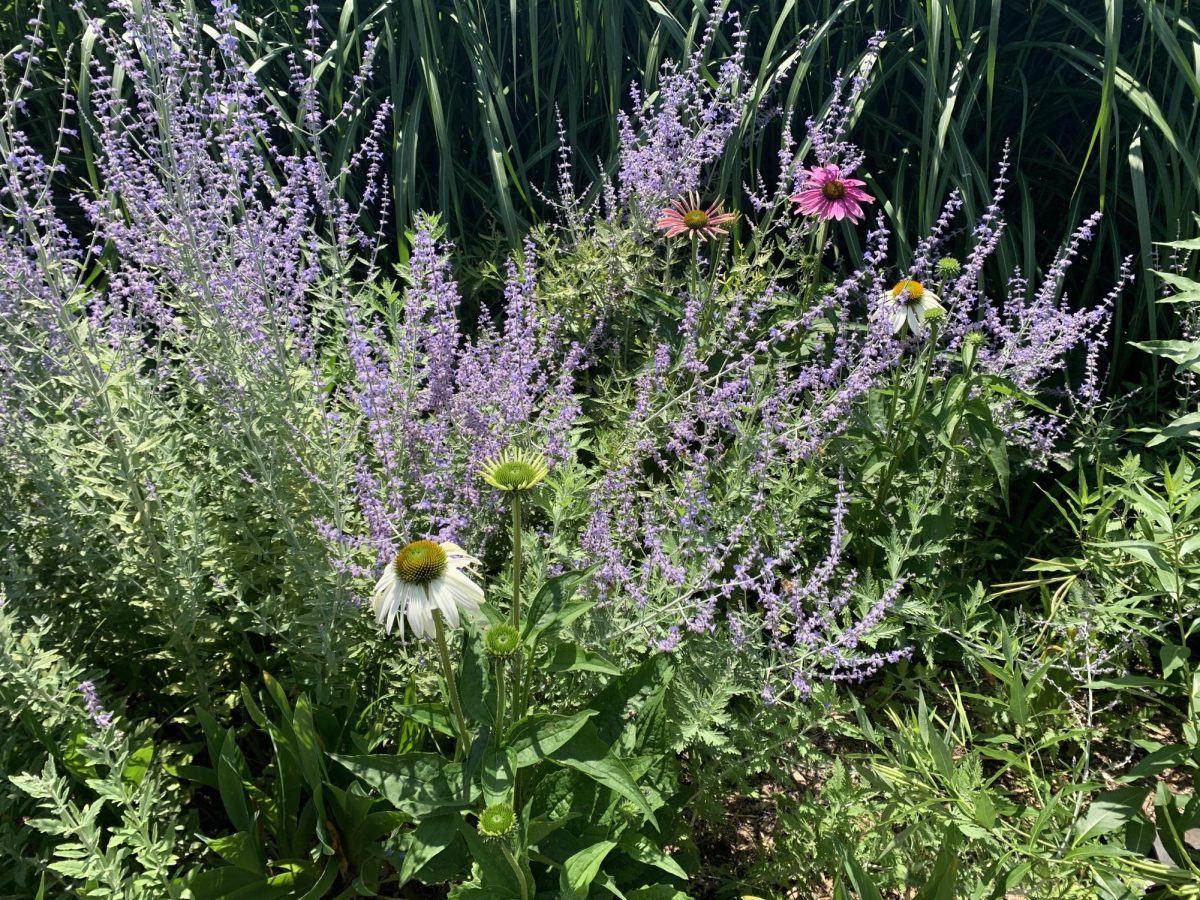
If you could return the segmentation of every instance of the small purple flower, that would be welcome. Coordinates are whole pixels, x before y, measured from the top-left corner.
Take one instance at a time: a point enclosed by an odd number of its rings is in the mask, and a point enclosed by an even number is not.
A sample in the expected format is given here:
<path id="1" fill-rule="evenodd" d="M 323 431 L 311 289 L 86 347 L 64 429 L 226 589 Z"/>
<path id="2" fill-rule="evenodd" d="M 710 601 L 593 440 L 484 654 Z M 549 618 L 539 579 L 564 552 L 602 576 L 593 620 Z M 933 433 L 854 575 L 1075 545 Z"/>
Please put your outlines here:
<path id="1" fill-rule="evenodd" d="M 105 729 L 112 725 L 112 714 L 106 711 L 100 701 L 94 683 L 89 680 L 81 683 L 78 688 L 84 698 L 87 711 L 93 722 L 98 728 Z"/>

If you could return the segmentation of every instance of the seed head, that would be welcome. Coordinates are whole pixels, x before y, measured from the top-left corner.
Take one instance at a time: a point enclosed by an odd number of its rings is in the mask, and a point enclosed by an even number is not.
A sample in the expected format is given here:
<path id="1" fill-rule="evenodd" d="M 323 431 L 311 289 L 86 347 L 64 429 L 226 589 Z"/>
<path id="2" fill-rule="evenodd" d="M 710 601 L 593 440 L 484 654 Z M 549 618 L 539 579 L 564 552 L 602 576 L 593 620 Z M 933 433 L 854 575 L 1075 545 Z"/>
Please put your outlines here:
<path id="1" fill-rule="evenodd" d="M 394 565 L 395 574 L 399 580 L 411 585 L 427 586 L 445 573 L 447 565 L 447 554 L 438 543 L 427 540 L 420 540 L 408 544 L 398 552 Z"/>
<path id="2" fill-rule="evenodd" d="M 498 840 L 503 838 L 512 833 L 516 825 L 516 817 L 514 809 L 510 804 L 502 802 L 488 806 L 479 816 L 478 827 L 480 834 L 489 839 Z"/>
<path id="3" fill-rule="evenodd" d="M 495 658 L 508 658 L 515 654 L 520 647 L 520 636 L 516 628 L 506 622 L 494 625 L 488 629 L 484 636 L 484 648 L 488 656 Z"/>
<path id="4" fill-rule="evenodd" d="M 486 461 L 481 472 L 482 477 L 486 483 L 501 491 L 528 491 L 540 484 L 547 476 L 549 471 L 544 457 L 541 453 L 507 448 L 498 455 Z"/>
<path id="5" fill-rule="evenodd" d="M 951 278 L 956 277 L 960 274 L 962 269 L 961 264 L 956 258 L 947 256 L 942 258 L 937 262 L 936 266 L 938 274 L 944 278 Z"/>

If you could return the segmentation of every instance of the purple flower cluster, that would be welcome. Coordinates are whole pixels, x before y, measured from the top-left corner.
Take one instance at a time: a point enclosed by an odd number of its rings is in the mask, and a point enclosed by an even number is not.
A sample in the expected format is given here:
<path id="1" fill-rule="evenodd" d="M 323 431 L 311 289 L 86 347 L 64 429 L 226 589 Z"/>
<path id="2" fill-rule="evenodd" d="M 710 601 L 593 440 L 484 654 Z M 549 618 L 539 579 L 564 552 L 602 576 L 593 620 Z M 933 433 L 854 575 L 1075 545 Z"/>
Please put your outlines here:
<path id="1" fill-rule="evenodd" d="M 438 241 L 432 221 L 421 217 L 417 225 L 410 265 L 410 283 L 394 333 L 372 314 L 370 302 L 347 304 L 347 342 L 355 376 L 344 397 L 363 422 L 371 449 L 358 464 L 353 492 L 366 527 L 366 537 L 355 537 L 325 526 L 327 536 L 371 553 L 371 565 L 351 569 L 365 575 L 405 543 L 423 537 L 461 542 L 479 548 L 495 528 L 498 500 L 477 476 L 485 462 L 511 444 L 535 447 L 554 465 L 571 458 L 571 435 L 580 411 L 573 380 L 584 361 L 583 347 L 573 343 L 562 345 L 557 317 L 545 314 L 537 302 L 536 258 L 532 245 L 508 265 L 503 321 L 497 325 L 484 316 L 474 337 L 467 340 L 459 326 L 460 293 L 449 268 L 448 247 Z"/>
<path id="2" fill-rule="evenodd" d="M 728 15 L 734 24 L 733 53 L 719 68 L 716 85 L 711 87 L 701 75 L 701 67 L 724 17 L 715 9 L 700 44 L 681 71 L 672 61 L 664 64 L 660 72 L 657 93 L 653 105 L 647 102 L 636 84 L 631 90 L 633 114 L 618 113 L 621 142 L 617 192 L 618 209 L 645 218 L 653 217 L 674 198 L 701 189 L 704 168 L 719 158 L 749 105 L 753 81 L 745 67 L 746 34 L 734 12 Z"/>
<path id="3" fill-rule="evenodd" d="M 84 698 L 87 711 L 96 727 L 103 729 L 110 727 L 113 719 L 112 714 L 105 710 L 100 700 L 94 683 L 89 680 L 81 683 L 78 688 Z"/>

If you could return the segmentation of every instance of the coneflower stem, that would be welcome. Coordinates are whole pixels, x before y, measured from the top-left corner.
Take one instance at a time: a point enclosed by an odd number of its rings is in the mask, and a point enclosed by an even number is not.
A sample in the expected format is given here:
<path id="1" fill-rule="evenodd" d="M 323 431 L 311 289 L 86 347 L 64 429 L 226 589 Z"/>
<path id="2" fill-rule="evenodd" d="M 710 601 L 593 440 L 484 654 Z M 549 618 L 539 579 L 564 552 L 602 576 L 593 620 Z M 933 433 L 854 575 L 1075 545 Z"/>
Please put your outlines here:
<path id="1" fill-rule="evenodd" d="M 512 570 L 512 594 L 511 625 L 521 634 L 520 600 L 522 575 L 521 541 L 522 519 L 520 492 L 513 492 L 512 499 L 512 551 L 513 555 Z"/>
<path id="2" fill-rule="evenodd" d="M 497 659 L 494 666 L 496 689 L 496 709 L 495 720 L 497 727 L 496 733 L 497 737 L 505 726 L 506 706 L 506 693 L 507 689 L 505 675 L 506 661 L 502 659 Z"/>
<path id="3" fill-rule="evenodd" d="M 524 873 L 520 865 L 515 858 L 511 850 L 506 846 L 501 848 L 504 855 L 509 863 L 511 868 L 517 877 L 521 892 L 521 900 L 528 900 L 529 896 L 529 887 Z"/>
<path id="4" fill-rule="evenodd" d="M 469 733 L 457 688 L 449 652 L 441 611 L 435 608 L 432 613 L 435 627 L 435 635 L 448 694 L 455 719 L 459 738 L 455 751 L 456 760 L 465 754 L 469 738 Z"/>
<path id="5" fill-rule="evenodd" d="M 521 621 L 522 551 L 522 515 L 521 492 L 513 491 L 512 496 L 512 594 L 511 623 L 517 634 L 523 637 Z M 519 648 L 513 659 L 512 713 L 514 722 L 523 715 L 523 661 Z"/>

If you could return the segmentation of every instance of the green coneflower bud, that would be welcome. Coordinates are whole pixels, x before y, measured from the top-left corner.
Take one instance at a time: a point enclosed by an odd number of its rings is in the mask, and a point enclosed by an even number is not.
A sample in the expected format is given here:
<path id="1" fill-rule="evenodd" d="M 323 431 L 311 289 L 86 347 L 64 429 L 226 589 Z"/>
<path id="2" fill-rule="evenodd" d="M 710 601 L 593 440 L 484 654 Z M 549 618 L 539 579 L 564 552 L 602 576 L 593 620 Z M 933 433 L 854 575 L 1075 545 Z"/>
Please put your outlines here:
<path id="1" fill-rule="evenodd" d="M 520 647 L 520 636 L 516 628 L 506 623 L 500 623 L 489 628 L 484 636 L 484 648 L 488 656 L 496 658 L 507 658 L 515 654 Z"/>
<path id="2" fill-rule="evenodd" d="M 500 491 L 528 491 L 540 484 L 547 476 L 549 471 L 543 454 L 535 452 L 508 448 L 485 462 L 481 475 L 485 482 Z"/>
<path id="3" fill-rule="evenodd" d="M 639 808 L 632 801 L 624 800 L 618 807 L 619 814 L 628 821 L 636 821 L 641 819 L 642 814 Z"/>
<path id="4" fill-rule="evenodd" d="M 979 349 L 985 341 L 986 337 L 984 333 L 980 331 L 972 331 L 965 336 L 961 351 L 961 355 L 964 366 L 968 369 L 973 368 L 978 357 L 979 353 Z"/>
<path id="5" fill-rule="evenodd" d="M 486 838 L 497 840 L 504 838 L 513 832 L 516 826 L 516 813 L 510 804 L 502 802 L 488 806 L 479 816 L 478 825 L 478 832 Z"/>
<path id="6" fill-rule="evenodd" d="M 962 269 L 961 264 L 956 258 L 947 256 L 940 259 L 936 265 L 938 275 L 944 278 L 951 278 L 956 277 L 960 274 Z"/>
<path id="7" fill-rule="evenodd" d="M 940 307 L 933 307 L 927 310 L 926 310 L 923 317 L 926 322 L 931 323 L 939 322 L 944 318 L 946 314 L 944 309 Z"/>
<path id="8" fill-rule="evenodd" d="M 395 559 L 394 568 L 397 579 L 411 585 L 425 586 L 436 580 L 447 570 L 447 553 L 438 543 L 427 540 L 420 540 L 409 544 L 402 548 Z"/>

